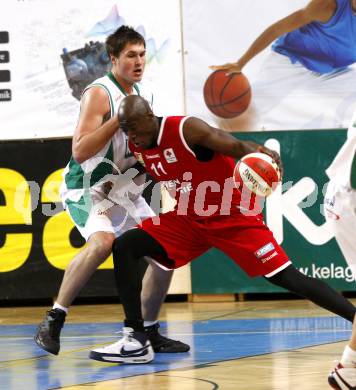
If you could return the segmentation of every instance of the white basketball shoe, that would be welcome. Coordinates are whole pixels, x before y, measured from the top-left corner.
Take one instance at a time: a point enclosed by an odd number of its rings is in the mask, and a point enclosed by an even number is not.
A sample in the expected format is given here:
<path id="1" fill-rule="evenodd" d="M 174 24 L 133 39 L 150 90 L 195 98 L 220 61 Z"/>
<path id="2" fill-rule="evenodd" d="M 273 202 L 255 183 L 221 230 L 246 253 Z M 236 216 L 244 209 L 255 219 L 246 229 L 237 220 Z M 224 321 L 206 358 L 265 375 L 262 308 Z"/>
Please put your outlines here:
<path id="1" fill-rule="evenodd" d="M 132 328 L 124 327 L 123 330 L 123 338 L 116 342 L 107 346 L 95 349 L 90 352 L 89 357 L 90 359 L 107 362 L 119 363 L 142 364 L 151 362 L 154 358 L 154 352 L 150 342 L 147 336 L 144 332 L 135 332 Z"/>
<path id="2" fill-rule="evenodd" d="M 356 390 L 356 367 L 344 367 L 339 363 L 335 368 L 330 374 L 328 378 L 329 385 L 336 390 Z"/>

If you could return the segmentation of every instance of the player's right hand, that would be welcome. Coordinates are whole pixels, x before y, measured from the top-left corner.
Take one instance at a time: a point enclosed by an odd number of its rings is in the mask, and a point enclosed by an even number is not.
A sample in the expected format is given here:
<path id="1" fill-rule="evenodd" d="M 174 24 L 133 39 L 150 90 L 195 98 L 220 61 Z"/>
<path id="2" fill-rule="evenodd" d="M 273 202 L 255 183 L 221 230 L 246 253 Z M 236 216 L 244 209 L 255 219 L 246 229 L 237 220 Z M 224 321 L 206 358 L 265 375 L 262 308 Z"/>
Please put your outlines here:
<path id="1" fill-rule="evenodd" d="M 280 173 L 280 178 L 282 178 L 284 173 L 284 170 L 281 158 L 278 152 L 277 152 L 262 145 L 261 145 L 257 148 L 257 152 L 265 153 L 266 154 L 273 158 L 273 159 L 278 166 Z"/>
<path id="2" fill-rule="evenodd" d="M 216 70 L 225 70 L 227 74 L 237 73 L 241 73 L 241 67 L 238 62 L 233 62 L 235 63 L 228 63 L 221 65 L 213 65 L 209 66 L 210 69 L 215 71 Z"/>

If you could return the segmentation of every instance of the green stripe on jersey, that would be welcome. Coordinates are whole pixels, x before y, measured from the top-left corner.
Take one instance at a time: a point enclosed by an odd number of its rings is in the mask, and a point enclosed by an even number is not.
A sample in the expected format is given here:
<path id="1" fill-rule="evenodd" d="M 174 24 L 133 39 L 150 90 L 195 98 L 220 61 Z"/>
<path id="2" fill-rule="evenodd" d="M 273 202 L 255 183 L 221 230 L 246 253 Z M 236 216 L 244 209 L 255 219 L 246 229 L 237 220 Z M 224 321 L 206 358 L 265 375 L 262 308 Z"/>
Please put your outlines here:
<path id="1" fill-rule="evenodd" d="M 77 201 L 72 201 L 68 198 L 65 202 L 67 207 L 66 207 L 69 212 L 71 217 L 77 226 L 84 227 L 88 219 L 91 208 L 91 204 L 87 204 L 86 205 L 84 196 L 83 196 Z"/>
<path id="2" fill-rule="evenodd" d="M 105 175 L 113 173 L 113 169 L 112 165 L 106 162 L 100 162 L 94 169 L 94 170 L 85 174 L 80 164 L 75 161 L 72 156 L 69 163 L 69 170 L 65 177 L 65 181 L 68 189 L 84 189 L 84 175 L 90 175 L 90 179 L 88 183 L 90 187 L 92 186 L 102 179 Z M 107 152 L 103 159 L 107 159 L 113 163 L 113 145 L 111 141 Z"/>
<path id="3" fill-rule="evenodd" d="M 109 72 L 107 75 L 111 81 L 115 84 L 124 95 L 127 96 L 128 94 L 118 81 L 117 81 L 112 72 Z M 134 89 L 135 89 L 137 94 L 140 95 L 140 91 L 137 85 L 135 84 L 133 84 Z"/>

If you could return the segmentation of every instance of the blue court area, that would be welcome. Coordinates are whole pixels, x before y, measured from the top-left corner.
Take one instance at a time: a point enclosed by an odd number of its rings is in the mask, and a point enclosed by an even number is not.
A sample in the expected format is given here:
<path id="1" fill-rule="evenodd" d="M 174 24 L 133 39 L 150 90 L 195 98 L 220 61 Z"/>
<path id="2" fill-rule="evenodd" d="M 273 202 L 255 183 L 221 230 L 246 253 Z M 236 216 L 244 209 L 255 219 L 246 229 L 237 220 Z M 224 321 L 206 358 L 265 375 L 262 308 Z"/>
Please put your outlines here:
<path id="1" fill-rule="evenodd" d="M 157 354 L 154 363 L 143 365 L 120 365 L 93 361 L 87 358 L 90 349 L 95 346 L 116 341 L 119 335 L 114 333 L 121 329 L 121 324 L 115 323 L 67 324 L 62 331 L 62 346 L 60 354 L 56 357 L 44 353 L 33 341 L 36 326 L 29 325 L 15 326 L 0 326 L 0 389 L 53 389 L 78 384 L 89 383 L 170 370 L 207 365 L 211 363 L 295 349 L 322 344 L 336 342 L 348 339 L 351 333 L 351 325 L 343 319 L 336 317 L 317 317 L 315 318 L 288 318 L 229 320 L 216 320 L 188 322 L 169 322 L 169 329 L 165 323 L 161 324 L 162 332 L 191 344 L 191 351 L 183 354 Z"/>

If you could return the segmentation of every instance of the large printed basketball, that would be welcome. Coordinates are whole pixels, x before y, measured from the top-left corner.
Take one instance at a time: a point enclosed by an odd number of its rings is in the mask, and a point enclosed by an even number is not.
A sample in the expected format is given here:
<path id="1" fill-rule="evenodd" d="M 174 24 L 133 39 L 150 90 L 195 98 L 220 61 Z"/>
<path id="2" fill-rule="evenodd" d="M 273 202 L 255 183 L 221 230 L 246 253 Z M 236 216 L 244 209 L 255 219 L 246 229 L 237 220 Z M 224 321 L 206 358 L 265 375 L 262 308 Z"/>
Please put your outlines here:
<path id="1" fill-rule="evenodd" d="M 233 118 L 243 113 L 248 107 L 251 100 L 251 90 L 249 82 L 245 75 L 241 73 L 234 73 L 227 75 L 225 70 L 217 70 L 210 74 L 205 83 L 203 91 L 205 103 L 211 112 L 221 118 Z"/>
<path id="2" fill-rule="evenodd" d="M 275 190 L 280 180 L 280 172 L 278 166 L 270 156 L 264 153 L 251 153 L 246 155 L 237 162 L 234 171 L 234 177 L 235 185 L 241 190 L 243 186 L 247 187 L 250 191 L 259 196 L 267 197 Z"/>

